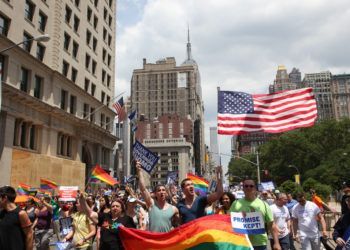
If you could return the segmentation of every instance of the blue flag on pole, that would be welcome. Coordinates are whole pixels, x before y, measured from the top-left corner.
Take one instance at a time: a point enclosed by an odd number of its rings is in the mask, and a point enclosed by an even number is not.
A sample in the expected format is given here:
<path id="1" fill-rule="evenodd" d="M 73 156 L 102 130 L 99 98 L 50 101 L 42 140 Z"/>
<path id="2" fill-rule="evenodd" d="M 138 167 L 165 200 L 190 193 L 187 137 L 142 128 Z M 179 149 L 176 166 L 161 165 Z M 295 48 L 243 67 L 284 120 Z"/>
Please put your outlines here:
<path id="1" fill-rule="evenodd" d="M 131 129 L 134 133 L 137 129 L 137 110 L 134 110 L 134 111 L 130 113 L 128 117 L 130 121 Z"/>

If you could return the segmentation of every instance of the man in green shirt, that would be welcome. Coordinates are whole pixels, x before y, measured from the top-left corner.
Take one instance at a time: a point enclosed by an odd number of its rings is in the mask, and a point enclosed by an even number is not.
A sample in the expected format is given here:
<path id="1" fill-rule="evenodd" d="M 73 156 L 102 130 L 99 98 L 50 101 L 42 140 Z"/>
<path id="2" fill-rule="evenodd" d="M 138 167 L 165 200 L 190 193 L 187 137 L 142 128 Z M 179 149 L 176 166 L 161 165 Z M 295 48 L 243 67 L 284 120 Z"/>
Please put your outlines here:
<path id="1" fill-rule="evenodd" d="M 280 250 L 281 248 L 279 244 L 278 237 L 278 229 L 275 225 L 272 212 L 268 204 L 263 201 L 257 197 L 257 191 L 255 183 L 253 180 L 248 179 L 243 182 L 243 189 L 245 196 L 244 198 L 235 201 L 231 206 L 230 211 L 233 212 L 242 212 L 244 217 L 245 213 L 254 212 L 260 212 L 267 228 L 271 233 L 273 237 L 275 243 L 273 246 L 273 250 Z M 267 250 L 268 238 L 266 233 L 260 234 L 249 235 L 249 238 L 255 250 Z"/>

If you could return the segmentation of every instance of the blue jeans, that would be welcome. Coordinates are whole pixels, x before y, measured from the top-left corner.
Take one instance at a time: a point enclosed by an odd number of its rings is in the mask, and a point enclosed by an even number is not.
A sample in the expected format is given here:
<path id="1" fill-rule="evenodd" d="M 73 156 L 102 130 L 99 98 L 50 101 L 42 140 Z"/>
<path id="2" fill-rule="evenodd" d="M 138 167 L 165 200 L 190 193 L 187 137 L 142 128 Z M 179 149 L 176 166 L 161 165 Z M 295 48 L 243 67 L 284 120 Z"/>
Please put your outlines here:
<path id="1" fill-rule="evenodd" d="M 289 239 L 290 235 L 289 237 L 290 234 L 289 234 L 284 237 L 279 239 L 279 243 L 281 247 L 282 250 L 287 250 L 291 249 L 290 246 L 290 237 Z M 271 247 L 273 247 L 274 241 L 273 239 L 270 239 Z"/>

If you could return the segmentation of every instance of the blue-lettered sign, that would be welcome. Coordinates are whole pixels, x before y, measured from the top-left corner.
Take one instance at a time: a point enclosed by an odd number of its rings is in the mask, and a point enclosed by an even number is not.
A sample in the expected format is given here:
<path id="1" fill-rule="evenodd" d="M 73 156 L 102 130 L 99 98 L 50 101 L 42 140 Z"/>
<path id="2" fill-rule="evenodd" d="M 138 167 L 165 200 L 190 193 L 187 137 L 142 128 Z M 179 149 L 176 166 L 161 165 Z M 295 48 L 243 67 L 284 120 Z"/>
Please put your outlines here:
<path id="1" fill-rule="evenodd" d="M 157 162 L 158 162 L 159 158 L 158 156 L 154 154 L 139 142 L 137 141 L 136 141 L 133 146 L 133 154 L 134 160 L 139 161 L 143 169 L 150 174 Z"/>
<path id="2" fill-rule="evenodd" d="M 262 234 L 266 232 L 265 230 L 265 226 L 263 218 L 261 213 L 259 212 L 248 212 L 244 213 L 240 212 L 231 212 L 231 221 L 233 229 L 234 232 L 244 234 Z"/>

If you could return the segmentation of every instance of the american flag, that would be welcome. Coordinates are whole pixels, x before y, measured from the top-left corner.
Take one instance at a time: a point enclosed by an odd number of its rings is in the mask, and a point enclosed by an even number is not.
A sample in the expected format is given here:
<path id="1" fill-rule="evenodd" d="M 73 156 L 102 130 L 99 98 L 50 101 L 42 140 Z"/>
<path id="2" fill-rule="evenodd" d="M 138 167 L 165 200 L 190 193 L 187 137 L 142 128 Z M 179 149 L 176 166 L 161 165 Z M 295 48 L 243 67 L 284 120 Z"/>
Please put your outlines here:
<path id="1" fill-rule="evenodd" d="M 114 109 L 115 109 L 118 116 L 118 120 L 119 122 L 123 121 L 126 117 L 126 114 L 124 106 L 123 97 L 121 97 L 118 101 L 113 104 Z"/>
<path id="2" fill-rule="evenodd" d="M 243 92 L 223 91 L 218 91 L 218 134 L 235 135 L 243 134 L 251 132 L 256 132 L 279 133 L 303 127 L 309 127 L 313 125 L 317 117 L 317 111 L 316 102 L 313 93 L 312 88 L 301 89 L 286 91 L 270 94 L 251 95 Z"/>

